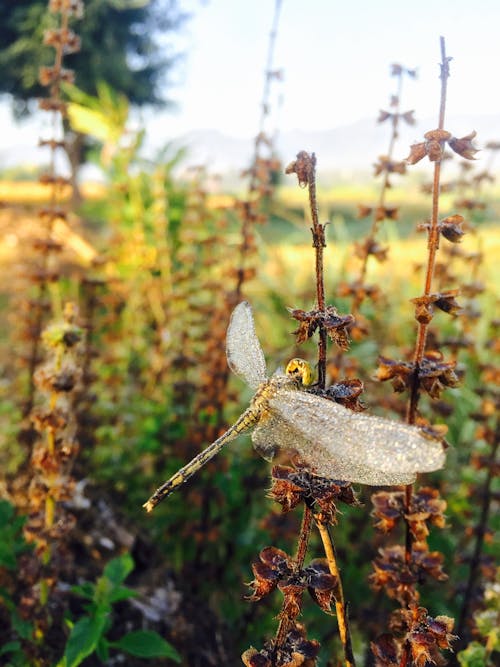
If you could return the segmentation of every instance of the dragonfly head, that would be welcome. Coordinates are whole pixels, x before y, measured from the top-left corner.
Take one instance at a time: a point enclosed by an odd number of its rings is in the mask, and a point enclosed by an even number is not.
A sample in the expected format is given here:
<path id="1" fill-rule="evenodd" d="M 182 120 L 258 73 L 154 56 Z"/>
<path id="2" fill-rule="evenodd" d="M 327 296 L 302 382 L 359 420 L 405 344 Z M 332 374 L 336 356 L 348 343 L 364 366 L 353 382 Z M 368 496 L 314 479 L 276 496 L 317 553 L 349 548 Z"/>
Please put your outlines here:
<path id="1" fill-rule="evenodd" d="M 298 358 L 294 358 L 288 362 L 285 371 L 287 376 L 303 386 L 309 386 L 313 380 L 312 370 L 310 364 L 305 360 Z"/>

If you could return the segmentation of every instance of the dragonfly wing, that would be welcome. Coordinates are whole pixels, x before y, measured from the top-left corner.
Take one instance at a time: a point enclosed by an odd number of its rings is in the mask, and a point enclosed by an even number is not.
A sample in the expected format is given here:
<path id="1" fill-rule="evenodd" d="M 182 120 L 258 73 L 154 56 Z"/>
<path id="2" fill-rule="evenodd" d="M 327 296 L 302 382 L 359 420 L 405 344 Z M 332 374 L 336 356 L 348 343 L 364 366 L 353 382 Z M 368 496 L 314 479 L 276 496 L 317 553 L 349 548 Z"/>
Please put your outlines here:
<path id="1" fill-rule="evenodd" d="M 255 448 L 263 458 L 269 461 L 273 458 L 277 448 L 296 451 L 303 461 L 309 465 L 312 471 L 320 475 L 334 479 L 355 482 L 377 486 L 401 484 L 410 484 L 415 481 L 415 473 L 405 473 L 387 472 L 370 468 L 363 464 L 332 457 L 331 447 L 324 447 L 321 443 L 317 443 L 312 447 L 311 442 L 301 431 L 294 428 L 292 423 L 275 414 L 260 422 L 252 434 L 252 438 Z"/>
<path id="2" fill-rule="evenodd" d="M 242 377 L 251 388 L 255 389 L 267 378 L 264 354 L 256 334 L 251 306 L 248 302 L 244 301 L 235 307 L 231 316 L 226 338 L 226 353 L 229 367 L 236 374 Z"/>
<path id="3" fill-rule="evenodd" d="M 275 415 L 261 421 L 252 434 L 253 445 L 262 457 L 271 461 L 278 446 L 297 452 L 303 461 L 310 466 L 311 471 L 334 480 L 351 481 L 371 485 L 384 485 L 411 484 L 415 479 L 415 473 L 390 473 L 370 468 L 362 464 L 355 464 L 334 458 L 328 448 L 318 446 L 312 451 L 310 440 L 293 427 L 291 423 Z"/>
<path id="4" fill-rule="evenodd" d="M 307 450 L 303 455 L 317 470 L 318 474 L 331 474 L 322 472 L 321 467 L 328 467 L 329 460 L 333 460 L 347 480 L 375 484 L 389 484 L 408 483 L 395 480 L 413 478 L 415 473 L 435 470 L 443 467 L 445 456 L 442 445 L 439 441 L 426 438 L 416 427 L 379 417 L 353 412 L 336 403 L 306 392 L 284 389 L 268 402 L 271 411 L 283 421 L 288 422 L 301 437 L 301 446 Z M 363 481 L 360 476 L 363 470 L 373 471 L 376 477 L 385 477 L 386 481 Z M 284 442 L 282 446 L 293 447 L 292 443 Z"/>
<path id="5" fill-rule="evenodd" d="M 281 434 L 279 428 L 281 421 L 270 417 L 266 419 L 262 419 L 252 433 L 252 440 L 254 448 L 259 454 L 263 458 L 267 461 L 272 461 L 278 448 L 278 443 L 281 438 Z"/>

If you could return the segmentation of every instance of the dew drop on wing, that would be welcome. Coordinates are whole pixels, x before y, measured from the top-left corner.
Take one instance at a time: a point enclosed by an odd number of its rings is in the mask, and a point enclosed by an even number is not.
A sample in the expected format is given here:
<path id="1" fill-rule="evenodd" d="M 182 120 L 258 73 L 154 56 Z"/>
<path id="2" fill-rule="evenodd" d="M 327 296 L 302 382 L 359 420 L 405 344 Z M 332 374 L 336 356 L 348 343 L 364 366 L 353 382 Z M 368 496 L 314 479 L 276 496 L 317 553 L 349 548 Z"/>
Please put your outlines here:
<path id="1" fill-rule="evenodd" d="M 233 373 L 243 378 L 252 389 L 256 389 L 267 377 L 265 358 L 256 331 L 251 307 L 248 302 L 244 301 L 236 306 L 232 313 L 226 336 L 226 353 L 228 364 Z"/>
<path id="2" fill-rule="evenodd" d="M 315 468 L 317 473 L 340 479 L 373 485 L 394 484 L 405 484 L 413 481 L 417 472 L 424 472 L 439 469 L 444 463 L 445 454 L 441 442 L 424 437 L 416 427 L 379 417 L 362 414 L 351 411 L 338 404 L 306 392 L 283 389 L 269 400 L 269 407 L 273 416 L 273 437 L 280 446 L 297 450 L 306 461 Z"/>

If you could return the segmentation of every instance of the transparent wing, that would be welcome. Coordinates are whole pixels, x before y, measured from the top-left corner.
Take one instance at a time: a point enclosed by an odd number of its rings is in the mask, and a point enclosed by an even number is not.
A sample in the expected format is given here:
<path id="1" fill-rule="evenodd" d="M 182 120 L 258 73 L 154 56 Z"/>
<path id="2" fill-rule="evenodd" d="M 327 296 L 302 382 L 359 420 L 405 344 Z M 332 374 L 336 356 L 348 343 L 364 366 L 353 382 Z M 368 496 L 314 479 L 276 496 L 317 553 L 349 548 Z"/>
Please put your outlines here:
<path id="1" fill-rule="evenodd" d="M 283 439 L 283 435 L 280 430 L 281 420 L 270 418 L 261 418 L 258 425 L 254 429 L 251 436 L 254 448 L 262 458 L 271 463 L 279 446 L 279 441 Z"/>
<path id="2" fill-rule="evenodd" d="M 305 392 L 284 389 L 268 401 L 274 417 L 272 424 L 280 424 L 279 433 L 273 436 L 281 440 L 278 444 L 282 447 L 297 449 L 306 461 L 316 469 L 317 473 L 368 484 L 392 484 L 409 483 L 414 477 L 415 473 L 435 470 L 443 467 L 445 456 L 441 442 L 424 437 L 416 427 L 375 416 L 353 412 L 336 403 Z"/>
<path id="3" fill-rule="evenodd" d="M 236 374 L 242 377 L 251 388 L 255 389 L 267 378 L 264 354 L 256 334 L 252 310 L 248 302 L 244 301 L 236 306 L 231 316 L 226 338 L 226 353 L 229 367 Z"/>
<path id="4" fill-rule="evenodd" d="M 405 485 L 414 482 L 416 477 L 415 473 L 393 472 L 387 472 L 374 469 L 362 464 L 345 461 L 334 458 L 328 448 L 322 447 L 321 443 L 313 449 L 310 440 L 307 439 L 288 422 L 278 417 L 271 417 L 265 423 L 260 422 L 251 437 L 255 448 L 261 456 L 267 460 L 271 460 L 278 445 L 289 450 L 295 450 L 310 467 L 312 471 L 335 480 L 349 481 L 373 486 L 394 485 Z"/>

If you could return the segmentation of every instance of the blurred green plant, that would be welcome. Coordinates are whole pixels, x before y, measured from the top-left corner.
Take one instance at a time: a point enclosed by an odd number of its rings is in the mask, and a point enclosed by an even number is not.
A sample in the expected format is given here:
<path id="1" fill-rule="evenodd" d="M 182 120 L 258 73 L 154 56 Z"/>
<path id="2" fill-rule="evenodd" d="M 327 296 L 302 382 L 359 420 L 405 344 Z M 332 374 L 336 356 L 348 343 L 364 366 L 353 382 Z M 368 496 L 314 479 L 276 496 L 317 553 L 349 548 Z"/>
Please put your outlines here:
<path id="1" fill-rule="evenodd" d="M 0 661 L 9 660 L 8 664 L 18 667 L 29 667 L 20 641 L 29 640 L 33 634 L 33 624 L 23 619 L 19 613 L 15 595 L 15 582 L 19 567 L 19 560 L 21 556 L 32 548 L 24 539 L 23 527 L 27 517 L 16 515 L 13 505 L 6 500 L 0 498 L 0 622 L 4 632 L 5 643 L 0 644 Z"/>
<path id="2" fill-rule="evenodd" d="M 89 582 L 72 587 L 72 592 L 88 601 L 85 607 L 86 614 L 81 617 L 74 623 L 66 621 L 71 628 L 63 657 L 56 667 L 77 667 L 86 658 L 94 653 L 105 663 L 109 660 L 110 650 L 116 649 L 137 657 L 146 658 L 164 657 L 180 663 L 180 657 L 173 647 L 154 631 L 140 630 L 127 633 L 114 642 L 105 637 L 113 625 L 113 607 L 117 602 L 129 599 L 136 595 L 135 591 L 122 584 L 134 568 L 134 563 L 130 554 L 126 553 L 106 563 L 102 576 L 94 583 Z"/>
<path id="3" fill-rule="evenodd" d="M 71 58 L 70 64 L 77 72 L 77 84 L 87 92 L 94 95 L 98 80 L 104 80 L 130 98 L 133 104 L 140 106 L 145 104 L 163 106 L 166 102 L 164 95 L 168 81 L 165 77 L 177 63 L 177 56 L 173 54 L 171 46 L 165 44 L 165 36 L 175 34 L 182 26 L 188 16 L 180 8 L 176 0 L 166 2 L 155 0 L 145 2 L 86 0 L 84 8 L 80 8 L 78 18 L 85 18 L 81 21 L 82 51 Z M 12 95 L 14 108 L 19 115 L 31 111 L 30 101 L 40 96 L 41 89 L 38 80 L 38 66 L 47 62 L 47 51 L 42 42 L 43 31 L 54 25 L 46 11 L 48 0 L 18 0 L 14 6 L 10 3 L 1 3 L 0 8 L 0 40 L 4 46 L 0 60 L 4 74 L 0 86 L 0 92 Z M 163 37 L 160 46 L 159 35 Z"/>
<path id="4" fill-rule="evenodd" d="M 485 586 L 484 597 L 485 608 L 475 616 L 475 624 L 479 635 L 482 641 L 473 641 L 462 651 L 457 656 L 459 663 L 461 667 L 493 667 L 498 664 L 498 660 L 500 656 L 500 569 L 496 581 L 490 583 Z"/>

